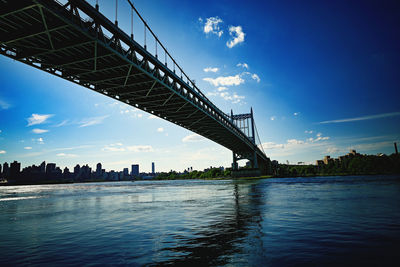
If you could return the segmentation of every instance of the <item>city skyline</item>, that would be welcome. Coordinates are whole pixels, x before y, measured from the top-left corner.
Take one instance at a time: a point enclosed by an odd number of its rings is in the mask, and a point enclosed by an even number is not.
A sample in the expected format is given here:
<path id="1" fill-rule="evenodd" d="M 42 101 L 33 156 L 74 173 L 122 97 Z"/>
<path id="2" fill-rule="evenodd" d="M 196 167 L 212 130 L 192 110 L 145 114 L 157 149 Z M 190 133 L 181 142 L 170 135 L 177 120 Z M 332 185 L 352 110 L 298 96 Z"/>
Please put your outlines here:
<path id="1" fill-rule="evenodd" d="M 400 142 L 400 118 L 397 87 L 399 83 L 398 64 L 400 56 L 397 50 L 399 39 L 392 24 L 393 14 L 374 3 L 366 3 L 362 6 L 341 3 L 302 5 L 293 14 L 280 3 L 256 3 L 252 5 L 236 2 L 209 3 L 202 9 L 198 3 L 188 4 L 175 1 L 183 15 L 169 18 L 164 13 L 172 8 L 161 1 L 151 2 L 135 1 L 136 6 L 165 45 L 203 92 L 224 112 L 247 113 L 253 106 L 256 121 L 264 149 L 270 158 L 282 162 L 312 162 L 326 155 L 336 156 L 352 148 L 367 154 L 392 153 L 392 142 Z M 94 92 L 9 59 L 3 56 L 0 60 L 2 90 L 0 92 L 0 162 L 18 160 L 30 165 L 40 161 L 57 162 L 72 169 L 74 161 L 86 162 L 93 166 L 98 162 L 104 162 L 106 169 L 121 169 L 137 161 L 149 173 L 152 168 L 143 163 L 157 161 L 160 170 L 182 169 L 188 165 L 200 170 L 211 165 L 231 167 L 231 152 L 223 147 L 170 123 Z M 125 2 L 121 1 L 119 22 L 122 29 L 129 31 L 129 15 L 123 12 Z M 112 20 L 113 16 L 112 2 L 99 1 L 101 10 Z M 372 10 L 382 10 L 379 19 L 368 20 Z M 330 9 L 344 10 L 339 18 Z M 335 31 L 325 31 L 335 24 Z M 267 13 L 256 12 L 255 6 Z M 264 25 L 265 29 L 259 30 L 259 25 Z M 323 23 L 315 23 L 323 17 Z M 153 8 L 157 5 L 164 8 Z"/>

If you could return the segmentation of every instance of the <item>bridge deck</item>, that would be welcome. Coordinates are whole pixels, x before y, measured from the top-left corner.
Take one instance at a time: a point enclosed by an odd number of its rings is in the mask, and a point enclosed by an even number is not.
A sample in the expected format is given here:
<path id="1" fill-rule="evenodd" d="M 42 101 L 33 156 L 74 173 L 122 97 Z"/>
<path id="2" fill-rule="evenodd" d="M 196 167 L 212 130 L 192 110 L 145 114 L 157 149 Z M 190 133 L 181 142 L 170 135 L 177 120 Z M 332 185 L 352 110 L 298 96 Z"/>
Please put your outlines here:
<path id="1" fill-rule="evenodd" d="M 79 0 L 71 0 L 68 5 L 62 5 L 56 1 L 28 0 L 1 0 L 0 5 L 0 52 L 7 56 L 96 91 L 181 126 L 214 141 L 239 154 L 246 155 L 255 149 L 259 158 L 266 159 L 265 154 L 256 147 L 248 137 L 233 124 L 230 117 L 221 111 L 210 101 L 189 81 L 185 81 L 156 58 L 85 1 Z M 82 19 L 82 14 L 90 19 Z"/>

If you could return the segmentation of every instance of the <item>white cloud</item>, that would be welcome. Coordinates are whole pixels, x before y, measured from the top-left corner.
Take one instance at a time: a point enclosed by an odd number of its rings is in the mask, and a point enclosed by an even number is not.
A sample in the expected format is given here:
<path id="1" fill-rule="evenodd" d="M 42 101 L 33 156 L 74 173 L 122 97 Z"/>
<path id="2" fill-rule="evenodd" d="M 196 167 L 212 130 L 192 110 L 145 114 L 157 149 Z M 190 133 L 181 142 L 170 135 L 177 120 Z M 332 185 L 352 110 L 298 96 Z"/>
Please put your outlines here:
<path id="1" fill-rule="evenodd" d="M 6 151 L 4 150 L 0 150 L 0 154 L 6 154 Z"/>
<path id="2" fill-rule="evenodd" d="M 10 104 L 5 101 L 1 99 L 0 100 L 0 110 L 5 110 L 11 107 L 11 104 Z"/>
<path id="3" fill-rule="evenodd" d="M 138 118 L 142 118 L 143 116 L 144 115 L 140 113 L 138 114 L 137 115 Z"/>
<path id="4" fill-rule="evenodd" d="M 123 146 L 123 144 L 119 142 L 117 143 L 111 144 L 106 146 L 103 148 L 102 149 L 103 151 L 120 152 L 125 151 L 125 148 L 121 147 Z"/>
<path id="5" fill-rule="evenodd" d="M 218 86 L 217 91 L 221 92 L 226 90 L 229 88 L 225 87 L 221 86 L 223 87 L 219 87 Z M 1 131 L 0 130 L 0 132 L 1 132 Z"/>
<path id="6" fill-rule="evenodd" d="M 299 112 L 294 112 L 293 115 L 295 116 L 297 116 L 301 113 Z"/>
<path id="7" fill-rule="evenodd" d="M 249 67 L 247 63 L 239 63 L 235 66 L 240 67 L 242 67 L 246 69 L 249 69 Z"/>
<path id="8" fill-rule="evenodd" d="M 26 126 L 29 126 L 41 124 L 47 122 L 45 121 L 54 115 L 52 114 L 33 114 L 27 119 L 28 121 L 28 125 Z"/>
<path id="9" fill-rule="evenodd" d="M 0 130 L 0 134 L 2 131 L 3 130 Z"/>
<path id="10" fill-rule="evenodd" d="M 284 145 L 282 144 L 277 144 L 273 142 L 265 142 L 267 143 L 263 143 L 262 145 L 264 149 L 275 149 L 284 148 Z"/>
<path id="11" fill-rule="evenodd" d="M 56 156 L 61 157 L 70 158 L 77 157 L 77 155 L 75 154 L 69 154 L 63 153 L 60 153 L 56 154 Z"/>
<path id="12" fill-rule="evenodd" d="M 308 130 L 310 131 L 306 130 L 305 133 L 310 134 L 314 133 L 313 132 L 312 130 Z"/>
<path id="13" fill-rule="evenodd" d="M 271 116 L 270 119 L 272 121 L 276 120 L 276 116 Z"/>
<path id="14" fill-rule="evenodd" d="M 214 72 L 214 73 L 218 71 L 220 69 L 216 67 L 212 68 L 213 67 L 207 67 L 207 68 L 202 69 L 205 71 L 203 72 Z"/>
<path id="15" fill-rule="evenodd" d="M 93 117 L 84 119 L 79 123 L 82 124 L 78 127 L 86 127 L 94 125 L 100 124 L 108 117 L 110 117 L 107 115 L 105 116 Z"/>
<path id="16" fill-rule="evenodd" d="M 385 118 L 389 117 L 400 116 L 400 112 L 394 112 L 392 113 L 387 113 L 372 115 L 365 116 L 352 118 L 341 119 L 325 121 L 320 122 L 320 124 L 339 123 L 348 122 L 359 121 L 375 119 Z"/>
<path id="17" fill-rule="evenodd" d="M 196 142 L 201 141 L 206 139 L 204 137 L 197 134 L 190 134 L 192 135 L 185 136 L 182 140 L 182 142 Z"/>
<path id="18" fill-rule="evenodd" d="M 326 153 L 328 154 L 332 154 L 336 153 L 340 151 L 340 149 L 336 147 L 329 147 L 326 149 Z"/>
<path id="19" fill-rule="evenodd" d="M 234 85 L 236 86 L 241 84 L 245 82 L 244 79 L 241 78 L 238 74 L 234 76 L 222 76 L 215 78 L 203 78 L 203 80 L 208 82 L 216 87 L 219 86 L 230 86 Z"/>
<path id="20" fill-rule="evenodd" d="M 164 128 L 163 127 L 159 127 L 157 130 L 157 132 L 164 132 Z"/>
<path id="21" fill-rule="evenodd" d="M 59 127 L 67 125 L 67 123 L 70 121 L 66 120 L 64 120 L 60 123 L 53 126 L 55 127 Z"/>
<path id="22" fill-rule="evenodd" d="M 41 137 L 37 139 L 31 139 L 34 141 L 38 142 L 40 144 L 44 144 L 44 139 Z"/>
<path id="23" fill-rule="evenodd" d="M 244 42 L 245 33 L 242 31 L 242 27 L 240 26 L 230 26 L 229 29 L 229 33 L 232 37 L 234 39 L 229 40 L 226 44 L 230 49 L 240 43 Z"/>
<path id="24" fill-rule="evenodd" d="M 317 133 L 316 137 L 317 136 L 318 137 L 322 136 L 322 133 Z"/>
<path id="25" fill-rule="evenodd" d="M 48 132 L 48 130 L 35 128 L 35 129 L 32 130 L 32 132 L 36 134 L 40 134 Z"/>
<path id="26" fill-rule="evenodd" d="M 236 95 L 238 94 L 234 92 L 232 96 L 229 92 L 222 92 L 218 94 L 220 95 L 219 96 L 225 100 L 228 100 L 235 104 L 241 102 L 241 100 L 245 99 L 245 96 Z"/>
<path id="27" fill-rule="evenodd" d="M 139 145 L 135 146 L 128 146 L 127 149 L 128 151 L 137 152 L 152 152 L 155 150 L 151 147 L 153 146 L 147 145 Z"/>
<path id="28" fill-rule="evenodd" d="M 258 84 L 260 81 L 260 79 L 258 75 L 256 74 L 252 74 L 251 77 L 252 79 L 257 81 Z"/>
<path id="29" fill-rule="evenodd" d="M 221 37 L 223 33 L 223 32 L 220 28 L 219 24 L 223 22 L 218 16 L 214 17 L 211 17 L 207 18 L 203 28 L 204 33 L 209 34 L 211 33 L 216 35 L 219 37 Z M 199 21 L 201 22 L 203 21 L 200 17 Z"/>
<path id="30" fill-rule="evenodd" d="M 27 147 L 23 147 L 25 148 L 23 149 L 30 150 L 33 148 L 28 146 Z"/>
<path id="31" fill-rule="evenodd" d="M 101 150 L 105 151 L 120 152 L 125 151 L 125 149 L 121 147 L 105 146 L 107 147 L 105 147 Z"/>

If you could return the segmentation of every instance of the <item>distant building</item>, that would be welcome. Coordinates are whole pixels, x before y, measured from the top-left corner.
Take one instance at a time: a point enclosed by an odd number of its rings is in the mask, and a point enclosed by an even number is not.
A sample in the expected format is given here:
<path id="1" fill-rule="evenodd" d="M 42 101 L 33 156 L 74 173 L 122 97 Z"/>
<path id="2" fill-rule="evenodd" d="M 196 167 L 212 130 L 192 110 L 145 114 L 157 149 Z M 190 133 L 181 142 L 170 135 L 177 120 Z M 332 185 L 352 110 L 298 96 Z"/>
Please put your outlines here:
<path id="1" fill-rule="evenodd" d="M 48 163 L 46 166 L 46 174 L 49 175 L 50 175 L 55 172 L 56 166 L 56 164 L 54 163 Z"/>
<path id="2" fill-rule="evenodd" d="M 155 164 L 156 163 L 152 162 L 152 173 L 154 176 L 155 172 Z"/>
<path id="3" fill-rule="evenodd" d="M 324 165 L 324 161 L 322 160 L 316 160 L 316 164 L 317 166 L 321 166 Z"/>
<path id="4" fill-rule="evenodd" d="M 10 164 L 10 178 L 12 179 L 16 179 L 18 178 L 20 173 L 21 163 L 20 163 L 16 161 L 15 161 Z"/>
<path id="5" fill-rule="evenodd" d="M 138 177 L 139 175 L 139 165 L 137 164 L 133 164 L 131 167 L 131 175 L 135 177 Z"/>
<path id="6" fill-rule="evenodd" d="M 128 168 L 124 168 L 123 171 L 123 175 L 124 177 L 128 177 L 129 175 L 129 169 Z"/>
<path id="7" fill-rule="evenodd" d="M 96 166 L 96 177 L 98 178 L 102 176 L 102 164 L 100 163 L 99 162 Z"/>
<path id="8" fill-rule="evenodd" d="M 330 156 L 325 156 L 323 160 L 324 164 L 329 164 L 329 163 L 332 159 L 331 160 Z"/>
<path id="9" fill-rule="evenodd" d="M 7 162 L 6 161 L 3 165 L 3 177 L 4 179 L 8 179 L 10 174 L 9 166 Z"/>

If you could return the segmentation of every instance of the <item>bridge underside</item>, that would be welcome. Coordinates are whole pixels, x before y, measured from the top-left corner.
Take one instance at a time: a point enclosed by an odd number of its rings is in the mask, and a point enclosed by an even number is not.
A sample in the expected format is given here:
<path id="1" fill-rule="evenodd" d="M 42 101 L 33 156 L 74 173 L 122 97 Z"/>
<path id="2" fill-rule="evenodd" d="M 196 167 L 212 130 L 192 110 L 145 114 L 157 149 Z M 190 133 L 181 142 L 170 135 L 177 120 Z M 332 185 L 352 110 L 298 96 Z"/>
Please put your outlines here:
<path id="1" fill-rule="evenodd" d="M 0 4 L 0 53 L 11 58 L 75 83 L 120 101 L 178 125 L 214 141 L 243 157 L 256 154 L 260 162 L 268 160 L 264 153 L 254 146 L 253 142 L 231 122 L 231 118 L 211 103 L 191 81 L 182 76 L 182 70 L 178 71 L 172 70 L 136 42 L 94 8 L 82 0 L 71 0 L 64 6 L 55 1 L 29 0 L 2 0 Z"/>

